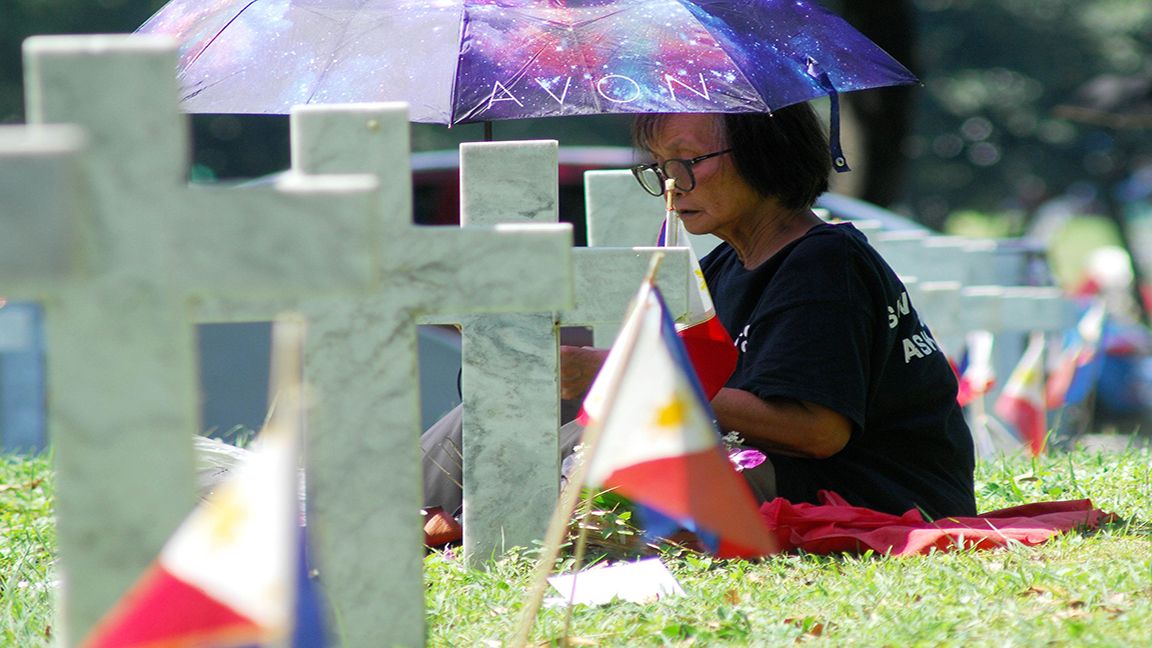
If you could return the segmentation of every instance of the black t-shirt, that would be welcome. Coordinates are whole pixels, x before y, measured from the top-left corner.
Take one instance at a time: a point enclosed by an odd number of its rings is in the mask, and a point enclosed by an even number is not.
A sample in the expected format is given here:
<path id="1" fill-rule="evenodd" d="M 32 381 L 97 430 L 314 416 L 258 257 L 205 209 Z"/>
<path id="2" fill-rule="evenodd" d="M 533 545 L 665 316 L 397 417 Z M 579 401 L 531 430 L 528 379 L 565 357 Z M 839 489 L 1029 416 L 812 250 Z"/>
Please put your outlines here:
<path id="1" fill-rule="evenodd" d="M 817 502 L 817 490 L 833 490 L 855 505 L 898 514 L 917 507 L 931 518 L 976 514 L 973 487 L 974 452 L 971 435 L 956 399 L 957 383 L 949 363 L 911 304 L 903 284 L 858 230 L 849 224 L 820 224 L 753 270 L 746 270 L 731 247 L 724 243 L 700 262 L 718 314 L 740 351 L 737 367 L 726 386 L 751 392 L 763 398 L 782 397 L 818 403 L 843 415 L 853 423 L 851 437 L 845 448 L 827 459 L 808 459 L 768 454 L 776 469 L 778 495 L 791 501 Z"/>

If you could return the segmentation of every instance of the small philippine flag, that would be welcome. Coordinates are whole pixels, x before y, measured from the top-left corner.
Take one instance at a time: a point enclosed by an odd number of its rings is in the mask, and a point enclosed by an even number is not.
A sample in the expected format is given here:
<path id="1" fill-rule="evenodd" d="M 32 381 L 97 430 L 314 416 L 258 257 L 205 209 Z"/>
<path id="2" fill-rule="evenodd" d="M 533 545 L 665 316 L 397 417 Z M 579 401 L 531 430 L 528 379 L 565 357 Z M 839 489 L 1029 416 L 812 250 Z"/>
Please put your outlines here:
<path id="1" fill-rule="evenodd" d="M 300 503 L 297 439 L 288 431 L 271 424 L 260 433 L 257 446 L 236 471 L 191 513 L 168 541 L 155 562 L 82 643 L 83 648 L 210 648 L 260 646 L 320 647 L 326 644 L 317 593 L 308 573 Z"/>
<path id="2" fill-rule="evenodd" d="M 1026 443 L 1032 455 L 1036 456 L 1043 452 L 1047 436 L 1047 410 L 1045 405 L 1043 368 L 1045 341 L 1042 333 L 1034 333 L 1020 360 L 1007 381 L 995 405 L 995 413 L 1015 428 L 1022 442 Z"/>
<path id="3" fill-rule="evenodd" d="M 610 489 L 639 506 L 644 525 L 649 535 L 667 535 L 681 528 L 695 532 L 710 551 L 720 557 L 753 557 L 775 553 L 778 544 L 757 509 L 753 494 L 724 453 L 710 405 L 700 386 L 658 289 L 647 280 L 583 405 L 591 424 L 602 425 L 598 442 L 590 449 L 588 483 Z"/>

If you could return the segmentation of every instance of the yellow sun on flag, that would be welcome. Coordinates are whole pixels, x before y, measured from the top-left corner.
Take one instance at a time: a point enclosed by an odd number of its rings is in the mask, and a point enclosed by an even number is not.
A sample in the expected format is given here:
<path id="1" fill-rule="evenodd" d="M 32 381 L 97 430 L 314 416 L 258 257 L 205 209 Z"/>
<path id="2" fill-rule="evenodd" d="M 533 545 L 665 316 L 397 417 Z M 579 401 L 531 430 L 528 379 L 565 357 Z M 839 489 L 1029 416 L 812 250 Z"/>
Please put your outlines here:
<path id="1" fill-rule="evenodd" d="M 217 492 L 216 497 L 211 503 L 207 520 L 209 524 L 209 533 L 213 546 L 219 547 L 233 542 L 241 524 L 249 515 L 246 501 L 233 489 L 223 489 Z"/>
<path id="2" fill-rule="evenodd" d="M 658 427 L 667 428 L 676 428 L 682 426 L 686 416 L 686 406 L 683 398 L 677 393 L 673 393 L 671 401 L 657 409 L 655 422 Z"/>

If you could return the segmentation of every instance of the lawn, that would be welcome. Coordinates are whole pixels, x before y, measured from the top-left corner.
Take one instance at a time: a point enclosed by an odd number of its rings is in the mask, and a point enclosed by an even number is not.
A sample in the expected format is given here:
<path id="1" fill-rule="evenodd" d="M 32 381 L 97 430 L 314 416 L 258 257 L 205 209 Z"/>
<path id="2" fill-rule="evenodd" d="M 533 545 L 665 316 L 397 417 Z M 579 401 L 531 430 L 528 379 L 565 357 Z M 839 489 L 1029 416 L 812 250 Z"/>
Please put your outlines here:
<path id="1" fill-rule="evenodd" d="M 963 552 L 913 557 L 785 555 L 759 561 L 718 561 L 685 550 L 666 549 L 662 555 L 688 595 L 647 604 L 622 603 L 574 610 L 571 628 L 572 645 L 784 645 L 788 644 L 886 646 L 924 645 L 1031 646 L 1042 644 L 1116 646 L 1149 645 L 1152 608 L 1152 450 L 1132 446 L 1118 453 L 1080 448 L 1036 459 L 1008 457 L 978 465 L 977 486 L 981 511 L 1034 501 L 1090 497 L 1097 506 L 1122 518 L 1096 532 L 1067 534 L 1039 547 Z M 0 501 L 3 529 L 0 550 L 3 621 L 0 625 L 0 646 L 36 647 L 51 644 L 52 482 L 47 460 L 7 458 L 0 462 Z M 437 646 L 500 646 L 513 631 L 532 567 L 530 551 L 507 554 L 484 572 L 467 570 L 451 552 L 430 554 L 426 561 L 429 644 Z M 564 628 L 564 610 L 545 609 L 535 627 L 538 641 L 558 640 Z"/>

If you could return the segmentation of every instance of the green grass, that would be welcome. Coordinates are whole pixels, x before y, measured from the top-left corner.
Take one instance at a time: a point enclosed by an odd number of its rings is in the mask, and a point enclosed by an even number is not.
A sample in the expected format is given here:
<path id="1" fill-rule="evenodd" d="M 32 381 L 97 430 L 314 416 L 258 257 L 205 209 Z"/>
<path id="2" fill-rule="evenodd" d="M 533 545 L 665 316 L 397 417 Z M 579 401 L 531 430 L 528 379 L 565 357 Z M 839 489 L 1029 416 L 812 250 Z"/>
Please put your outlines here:
<path id="1" fill-rule="evenodd" d="M 922 646 L 1149 645 L 1152 613 L 1152 450 L 1132 447 L 1123 452 L 1108 453 L 1079 449 L 1031 461 L 1018 456 L 980 464 L 976 486 L 981 510 L 1045 500 L 1090 497 L 1096 505 L 1123 518 L 1097 532 L 1067 534 L 1038 547 L 965 552 L 912 557 L 786 555 L 760 561 L 719 561 L 681 549 L 667 549 L 662 555 L 688 595 L 647 604 L 621 603 L 574 610 L 571 632 L 575 645 L 634 646 L 686 645 L 775 646 L 802 642 L 809 645 Z M 45 459 L 0 461 L 0 493 L 4 530 L 0 544 L 3 620 L 0 624 L 0 646 L 48 646 L 52 614 L 49 586 L 54 543 L 51 522 L 51 479 Z M 533 565 L 531 552 L 519 551 L 504 556 L 485 571 L 468 571 L 452 553 L 433 552 L 426 560 L 429 644 L 435 646 L 498 646 L 505 642 L 514 628 Z M 564 631 L 564 610 L 544 609 L 535 628 L 536 640 L 555 643 Z"/>
<path id="2" fill-rule="evenodd" d="M 48 646 L 51 642 L 52 614 L 52 567 L 55 545 L 55 528 L 53 522 L 53 497 L 50 461 L 46 456 L 23 458 L 0 456 L 0 647 Z"/>
<path id="3" fill-rule="evenodd" d="M 1037 548 L 1020 547 L 911 557 L 786 555 L 756 562 L 714 560 L 685 551 L 668 551 L 663 556 L 688 596 L 646 604 L 622 603 L 574 610 L 571 633 L 578 644 L 611 646 L 710 645 L 787 645 L 799 640 L 811 645 L 920 646 L 1149 645 L 1152 622 L 1152 483 L 1152 452 L 1134 448 L 1113 455 L 1084 450 L 1055 454 L 1033 462 L 1020 456 L 981 464 L 976 484 L 981 511 L 1044 500 L 1090 497 L 1097 506 L 1124 518 L 1096 533 L 1064 535 Z M 522 555 L 504 557 L 488 573 L 466 570 L 454 556 L 437 553 L 427 559 L 430 644 L 435 646 L 498 645 L 512 633 L 532 563 Z M 563 610 L 543 610 L 536 626 L 536 640 L 557 642 L 565 627 Z"/>

